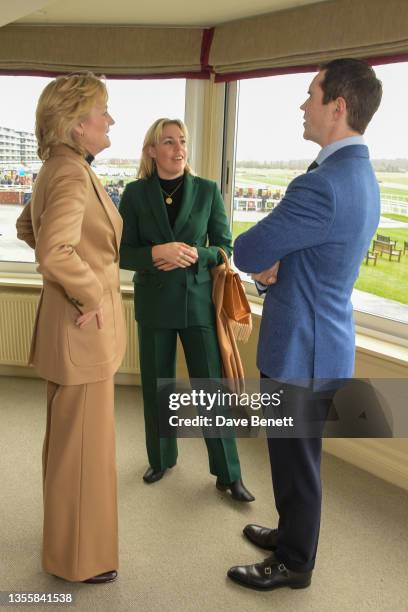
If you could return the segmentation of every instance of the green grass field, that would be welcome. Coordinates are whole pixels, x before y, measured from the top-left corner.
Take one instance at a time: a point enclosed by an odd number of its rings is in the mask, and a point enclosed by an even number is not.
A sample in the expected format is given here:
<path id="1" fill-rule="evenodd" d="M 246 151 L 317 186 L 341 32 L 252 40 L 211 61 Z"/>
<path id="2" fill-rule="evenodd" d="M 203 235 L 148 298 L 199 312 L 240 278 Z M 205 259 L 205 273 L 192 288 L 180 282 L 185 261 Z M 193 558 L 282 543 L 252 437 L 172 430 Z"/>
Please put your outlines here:
<path id="1" fill-rule="evenodd" d="M 301 171 L 267 170 L 252 170 L 243 171 L 238 168 L 235 176 L 236 184 L 239 185 L 246 185 L 250 186 L 254 184 L 277 185 L 286 187 Z"/>
<path id="2" fill-rule="evenodd" d="M 356 289 L 362 290 L 375 295 L 400 302 L 404 304 L 408 304 L 408 251 L 406 254 L 401 256 L 400 264 L 396 260 L 388 261 L 388 255 L 377 256 L 377 262 L 375 267 L 371 261 L 367 266 L 364 262 L 361 266 L 359 276 L 355 285 Z M 397 240 L 396 249 L 402 249 L 404 241 L 408 241 L 408 229 L 380 229 L 379 232 L 388 236 L 393 240 Z"/>
<path id="3" fill-rule="evenodd" d="M 405 199 L 405 201 L 408 201 L 408 189 L 391 187 L 380 185 L 380 193 L 383 194 L 387 193 L 386 194 L 394 196 L 397 196 Z"/>
<path id="4" fill-rule="evenodd" d="M 404 185 L 408 188 L 408 173 L 403 173 L 383 172 L 376 172 L 377 179 L 381 182 L 398 183 Z"/>
<path id="5" fill-rule="evenodd" d="M 235 241 L 236 237 L 247 230 L 254 225 L 254 223 L 248 222 L 235 222 L 234 220 L 232 228 L 233 241 Z"/>

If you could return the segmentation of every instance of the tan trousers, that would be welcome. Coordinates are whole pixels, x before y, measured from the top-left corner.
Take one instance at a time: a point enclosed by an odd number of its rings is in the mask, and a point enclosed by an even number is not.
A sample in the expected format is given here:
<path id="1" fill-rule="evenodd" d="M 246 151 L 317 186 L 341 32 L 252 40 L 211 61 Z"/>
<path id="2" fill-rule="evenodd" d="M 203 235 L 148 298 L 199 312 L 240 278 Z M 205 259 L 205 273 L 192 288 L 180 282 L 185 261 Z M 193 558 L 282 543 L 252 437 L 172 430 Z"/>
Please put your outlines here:
<path id="1" fill-rule="evenodd" d="M 70 581 L 81 581 L 98 574 L 118 568 L 117 488 L 116 475 L 114 415 L 114 387 L 112 378 L 100 382 L 81 385 L 63 386 L 48 382 L 47 397 L 47 422 L 43 453 L 44 526 L 43 535 L 43 567 L 45 571 Z"/>

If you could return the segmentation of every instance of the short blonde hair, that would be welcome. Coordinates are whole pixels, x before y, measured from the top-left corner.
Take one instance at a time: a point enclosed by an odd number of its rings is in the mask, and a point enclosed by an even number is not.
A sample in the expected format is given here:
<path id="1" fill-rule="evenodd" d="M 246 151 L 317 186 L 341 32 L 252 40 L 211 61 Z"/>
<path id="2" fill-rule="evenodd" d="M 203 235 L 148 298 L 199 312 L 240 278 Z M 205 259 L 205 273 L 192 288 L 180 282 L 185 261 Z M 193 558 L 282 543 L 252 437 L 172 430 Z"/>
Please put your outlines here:
<path id="1" fill-rule="evenodd" d="M 106 105 L 108 97 L 107 90 L 102 78 L 90 73 L 60 76 L 49 83 L 40 95 L 36 111 L 36 134 L 38 145 L 38 157 L 44 161 L 49 158 L 51 147 L 62 144 L 67 145 L 85 157 L 87 152 L 76 138 L 73 130 L 74 126 L 86 119 L 94 106 L 98 104 Z"/>
<path id="2" fill-rule="evenodd" d="M 149 155 L 148 151 L 149 147 L 157 145 L 162 137 L 164 127 L 170 124 L 177 125 L 185 137 L 186 141 L 188 141 L 188 131 L 186 126 L 183 121 L 179 119 L 159 118 L 151 125 L 146 134 L 144 139 L 141 158 L 138 173 L 138 178 L 148 178 L 154 174 L 156 169 L 156 165 L 154 159 Z M 189 164 L 186 163 L 184 172 L 191 174 L 194 174 Z"/>

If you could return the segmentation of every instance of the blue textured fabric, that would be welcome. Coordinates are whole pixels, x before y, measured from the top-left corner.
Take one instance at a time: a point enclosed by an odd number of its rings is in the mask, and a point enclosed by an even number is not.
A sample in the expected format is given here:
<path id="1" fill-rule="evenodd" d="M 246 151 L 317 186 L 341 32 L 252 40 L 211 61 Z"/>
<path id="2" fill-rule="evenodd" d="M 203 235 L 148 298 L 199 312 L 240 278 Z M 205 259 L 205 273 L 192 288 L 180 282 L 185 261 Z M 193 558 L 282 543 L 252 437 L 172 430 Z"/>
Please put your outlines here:
<path id="1" fill-rule="evenodd" d="M 257 354 L 257 366 L 267 377 L 283 380 L 310 378 L 326 379 L 351 377 L 354 369 L 355 342 L 352 305 L 350 298 L 363 259 L 379 222 L 381 197 L 366 145 L 351 145 L 343 147 L 325 159 L 318 168 L 295 178 L 290 184 L 282 201 L 268 216 L 237 238 L 234 245 L 234 262 L 239 269 L 248 273 L 260 272 L 272 266 L 277 260 L 281 260 L 277 283 L 269 288 L 265 298 Z"/>

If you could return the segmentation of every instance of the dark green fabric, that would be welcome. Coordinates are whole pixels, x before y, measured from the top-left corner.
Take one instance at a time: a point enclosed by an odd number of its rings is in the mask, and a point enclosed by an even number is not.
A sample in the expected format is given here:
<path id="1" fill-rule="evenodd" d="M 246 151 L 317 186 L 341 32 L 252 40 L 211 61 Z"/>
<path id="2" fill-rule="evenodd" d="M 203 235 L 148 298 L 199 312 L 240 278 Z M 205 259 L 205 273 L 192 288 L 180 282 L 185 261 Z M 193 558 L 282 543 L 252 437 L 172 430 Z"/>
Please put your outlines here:
<path id="1" fill-rule="evenodd" d="M 154 330 L 138 324 L 139 352 L 144 406 L 146 442 L 149 464 L 156 470 L 172 467 L 177 462 L 177 438 L 161 438 L 159 432 L 159 403 L 157 397 L 157 378 L 175 378 L 176 349 L 177 333 L 179 333 L 183 347 L 190 378 L 221 378 L 222 374 L 218 343 L 214 327 L 195 326 L 178 330 L 172 329 L 158 329 Z M 210 473 L 218 477 L 221 483 L 228 484 L 241 478 L 240 466 L 235 438 L 205 438 L 208 453 Z"/>
<path id="2" fill-rule="evenodd" d="M 119 208 L 124 224 L 120 255 L 120 268 L 135 271 L 134 281 L 135 289 L 135 319 L 143 325 L 155 328 L 166 328 L 181 329 L 188 326 L 213 324 L 214 316 L 211 301 L 211 279 L 210 268 L 221 262 L 218 247 L 222 247 L 230 256 L 232 252 L 232 239 L 223 199 L 215 182 L 185 174 L 182 203 L 173 230 L 170 226 L 158 179 L 154 176 L 129 183 L 124 191 Z M 199 259 L 197 263 L 185 269 L 179 268 L 170 272 L 158 271 L 153 264 L 151 252 L 153 246 L 173 241 L 184 242 L 197 248 Z"/>

